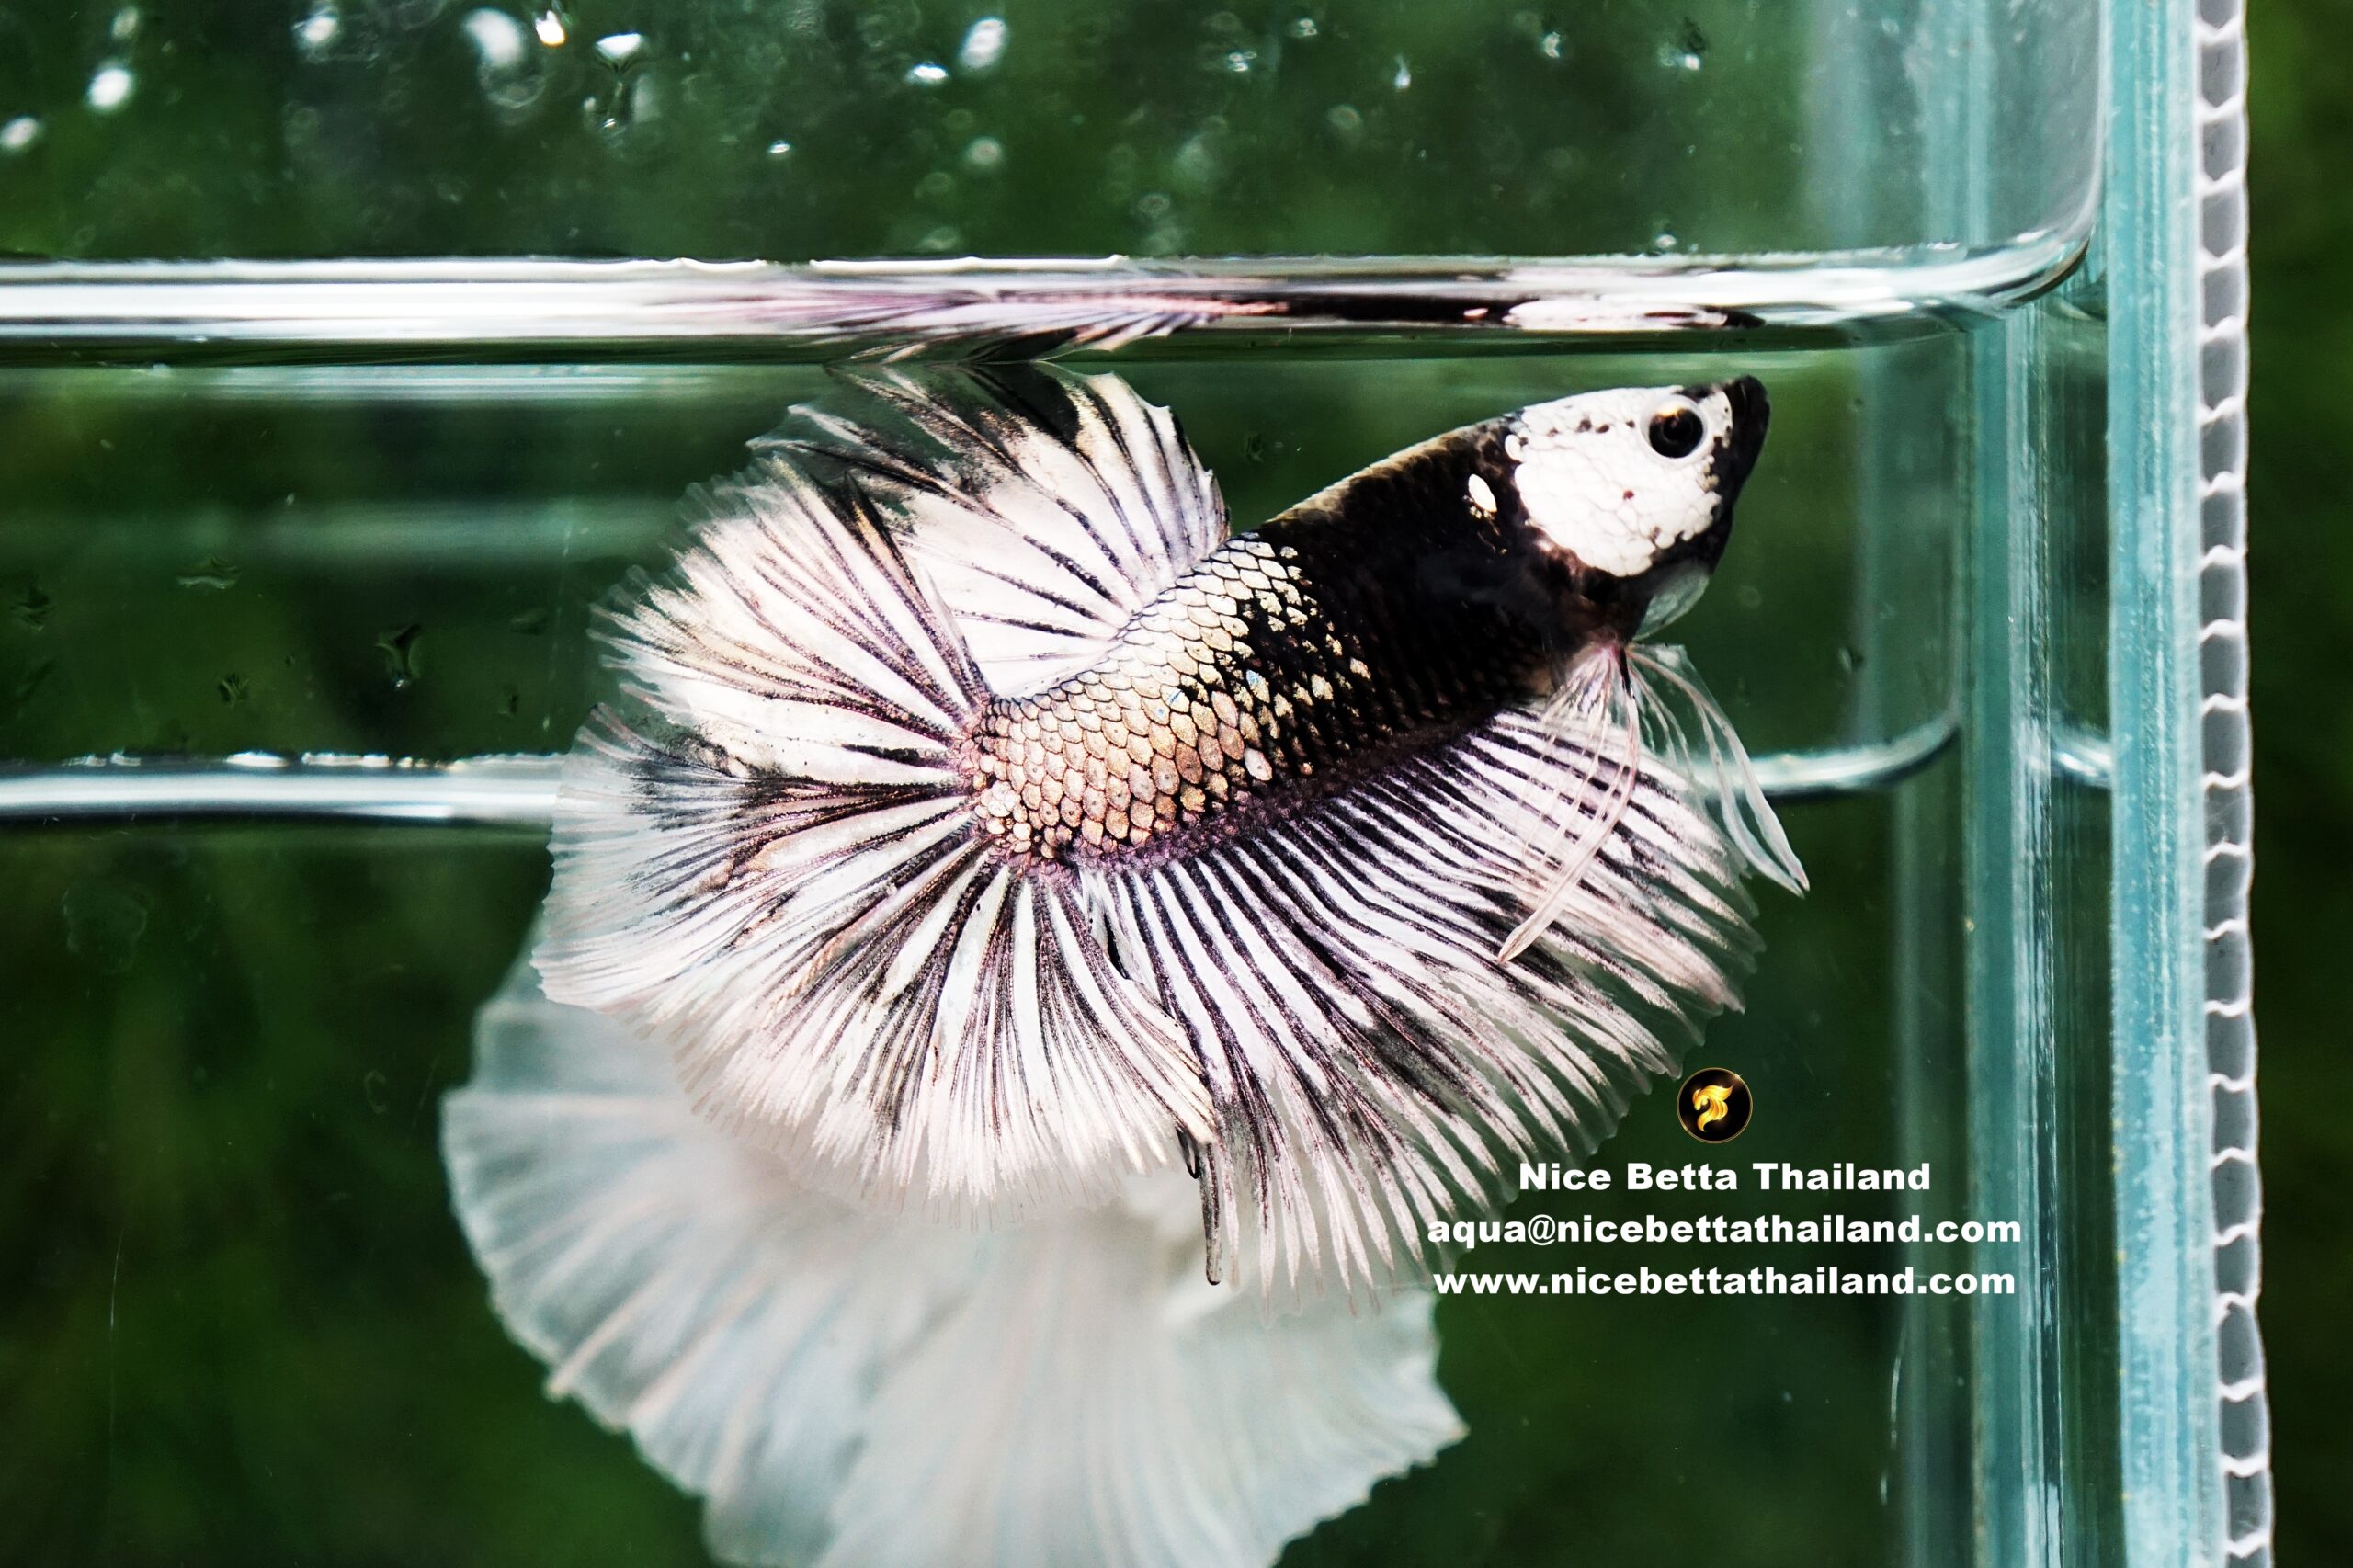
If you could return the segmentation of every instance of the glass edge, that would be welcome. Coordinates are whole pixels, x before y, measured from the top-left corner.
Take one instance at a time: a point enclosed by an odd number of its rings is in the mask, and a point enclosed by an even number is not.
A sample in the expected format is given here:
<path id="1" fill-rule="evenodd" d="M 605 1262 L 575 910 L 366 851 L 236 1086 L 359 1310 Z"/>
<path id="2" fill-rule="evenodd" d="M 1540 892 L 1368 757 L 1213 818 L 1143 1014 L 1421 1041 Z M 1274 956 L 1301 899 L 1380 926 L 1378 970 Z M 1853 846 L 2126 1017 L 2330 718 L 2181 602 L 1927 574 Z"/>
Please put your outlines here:
<path id="1" fill-rule="evenodd" d="M 2146 8 L 2109 3 L 2111 90 L 2107 220 L 2111 301 L 2111 699 L 2117 732 L 2115 1074 L 2121 1421 L 2126 1561 L 2133 1565 L 2271 1562 L 2271 1506 L 2264 1375 L 2255 1311 L 2259 1281 L 2259 1214 L 2246 909 L 2249 855 L 2245 601 L 2245 61 L 2241 0 L 2176 0 Z"/>

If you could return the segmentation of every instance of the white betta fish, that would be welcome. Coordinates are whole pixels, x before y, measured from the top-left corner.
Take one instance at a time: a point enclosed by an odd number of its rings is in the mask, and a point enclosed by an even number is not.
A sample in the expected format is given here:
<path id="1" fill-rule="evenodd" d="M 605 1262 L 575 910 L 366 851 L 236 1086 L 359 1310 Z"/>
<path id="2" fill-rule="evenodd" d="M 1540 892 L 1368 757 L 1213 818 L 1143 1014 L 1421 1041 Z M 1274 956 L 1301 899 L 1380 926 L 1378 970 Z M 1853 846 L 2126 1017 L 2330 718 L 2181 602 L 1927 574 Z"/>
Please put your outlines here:
<path id="1" fill-rule="evenodd" d="M 1590 392 L 1448 433 L 1349 477 L 1247 534 L 1230 535 L 1220 493 L 1171 418 L 1115 379 L 1028 368 L 871 376 L 844 403 L 801 409 L 742 478 L 717 487 L 671 573 L 633 587 L 607 629 L 623 699 L 593 717 L 565 771 L 541 969 L 551 998 L 608 1012 L 672 1045 L 699 1108 L 837 1193 L 965 1214 L 1107 1198 L 1123 1173 L 1181 1157 L 1200 1182 L 1211 1277 L 1381 1278 L 1416 1259 L 1434 1223 L 1492 1197 L 1497 1171 L 1548 1148 L 1591 1149 L 1649 1075 L 1670 1073 L 1699 1019 L 1731 1005 L 1754 948 L 1741 874 L 1803 882 L 1733 733 L 1676 651 L 1637 642 L 1690 606 L 1721 556 L 1768 417 L 1757 382 Z"/>

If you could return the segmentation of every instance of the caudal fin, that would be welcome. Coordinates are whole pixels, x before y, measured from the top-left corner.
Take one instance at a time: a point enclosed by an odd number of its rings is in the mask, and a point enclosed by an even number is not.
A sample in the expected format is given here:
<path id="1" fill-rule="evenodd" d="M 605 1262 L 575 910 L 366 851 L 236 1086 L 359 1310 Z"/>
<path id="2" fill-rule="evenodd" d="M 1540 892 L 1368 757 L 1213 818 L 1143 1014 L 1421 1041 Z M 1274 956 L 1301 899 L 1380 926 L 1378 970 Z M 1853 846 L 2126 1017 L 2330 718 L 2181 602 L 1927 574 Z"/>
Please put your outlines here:
<path id="1" fill-rule="evenodd" d="M 1389 1293 L 1354 1314 L 1338 1302 L 1267 1324 L 1249 1297 L 1200 1281 L 1189 1186 L 1173 1171 L 1133 1179 L 1104 1208 L 989 1234 L 870 1213 L 801 1187 L 779 1164 L 694 1116 L 655 1049 L 606 1017 L 549 1003 L 523 967 L 478 1017 L 473 1077 L 444 1102 L 441 1137 L 458 1216 L 506 1329 L 549 1368 L 547 1388 L 631 1437 L 651 1465 L 705 1501 L 705 1534 L 717 1559 L 781 1568 L 1266 1568 L 1288 1539 L 1362 1499 L 1374 1482 L 1425 1461 L 1463 1430 L 1436 1380 L 1428 1294 Z"/>
<path id="2" fill-rule="evenodd" d="M 853 490 L 820 488 L 790 464 L 772 462 L 711 494 L 693 541 L 664 580 L 639 583 L 607 628 L 623 699 L 595 715 L 567 763 L 559 805 L 547 936 L 536 958 L 552 999 L 608 1012 L 671 1043 L 701 1111 L 752 1136 L 820 1185 L 954 1210 L 1101 1198 L 1121 1173 L 1165 1163 L 1183 1132 L 1208 1136 L 1208 1100 L 1186 1040 L 1111 962 L 1068 890 L 1029 879 L 986 853 L 976 832 L 959 753 L 969 722 L 991 697 L 948 613 Z"/>

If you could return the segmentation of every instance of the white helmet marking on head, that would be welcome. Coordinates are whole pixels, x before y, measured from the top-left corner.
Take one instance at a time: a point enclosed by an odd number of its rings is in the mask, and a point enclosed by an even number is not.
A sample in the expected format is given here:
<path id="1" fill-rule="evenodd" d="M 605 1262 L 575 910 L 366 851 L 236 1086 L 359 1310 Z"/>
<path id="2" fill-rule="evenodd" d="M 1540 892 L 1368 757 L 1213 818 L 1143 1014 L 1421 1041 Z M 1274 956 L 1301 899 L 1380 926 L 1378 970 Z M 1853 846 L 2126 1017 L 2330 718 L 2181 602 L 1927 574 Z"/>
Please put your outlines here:
<path id="1" fill-rule="evenodd" d="M 1621 577 L 1640 574 L 1673 546 L 1701 533 L 1715 521 L 1721 509 L 1710 458 L 1728 435 L 1733 421 L 1730 402 L 1721 392 L 1692 400 L 1672 388 L 1635 388 L 1587 393 L 1532 406 L 1517 415 L 1505 449 L 1518 461 L 1512 478 L 1530 527 L 1589 567 Z M 1687 406 L 1702 421 L 1704 435 L 1690 456 L 1671 459 L 1654 450 L 1648 437 L 1649 421 L 1663 404 Z"/>

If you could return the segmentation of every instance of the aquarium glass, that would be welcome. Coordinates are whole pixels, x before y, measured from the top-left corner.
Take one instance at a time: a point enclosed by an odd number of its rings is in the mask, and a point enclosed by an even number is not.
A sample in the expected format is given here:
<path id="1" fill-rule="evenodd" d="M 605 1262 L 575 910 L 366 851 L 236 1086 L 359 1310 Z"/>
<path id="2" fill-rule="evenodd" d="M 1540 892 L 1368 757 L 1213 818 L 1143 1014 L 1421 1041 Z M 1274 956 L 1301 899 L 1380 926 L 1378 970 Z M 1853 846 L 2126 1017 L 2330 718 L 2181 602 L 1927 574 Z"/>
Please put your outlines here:
<path id="1" fill-rule="evenodd" d="M 2245 1497 L 2153 1520 L 2150 1486 L 2204 1494 L 2216 1445 L 2259 1431 L 2259 1398 L 2215 1415 L 2211 1125 L 2196 783 L 2208 760 L 2195 626 L 2230 616 L 2227 581 L 2193 604 L 2197 446 L 2130 443 L 2195 414 L 2192 247 L 2164 198 L 2192 159 L 2192 18 L 2109 20 L 2085 1 L 1636 5 L 1175 4 L 275 0 L 241 6 L 0 6 L 0 1515 L 21 1563 L 705 1562 L 700 1509 L 579 1409 L 504 1329 L 451 1211 L 438 1109 L 547 891 L 556 757 L 606 687 L 592 635 L 616 588 L 667 557 L 691 489 L 723 474 L 848 357 L 1055 353 L 1176 412 L 1241 529 L 1428 435 L 1579 390 L 1760 379 L 1773 429 L 1712 587 L 1677 631 L 1746 743 L 1812 881 L 1802 900 L 1756 883 L 1763 949 L 1745 996 L 1688 1059 L 1744 1075 L 1756 1118 L 1736 1145 L 1693 1143 L 1661 1084 L 1589 1159 L 1620 1190 L 1522 1192 L 1504 1219 L 1975 1221 L 1984 1240 L 1474 1246 L 1449 1267 L 1961 1271 L 2016 1284 L 1984 1295 L 1440 1298 L 1437 1378 L 1468 1435 L 1289 1546 L 1283 1563 L 2146 1564 L 2262 1511 Z M 1760 1192 L 1756 1164 L 1928 1170 L 1926 1192 Z M 1737 1170 L 1736 1191 L 1624 1191 L 1634 1165 Z"/>

